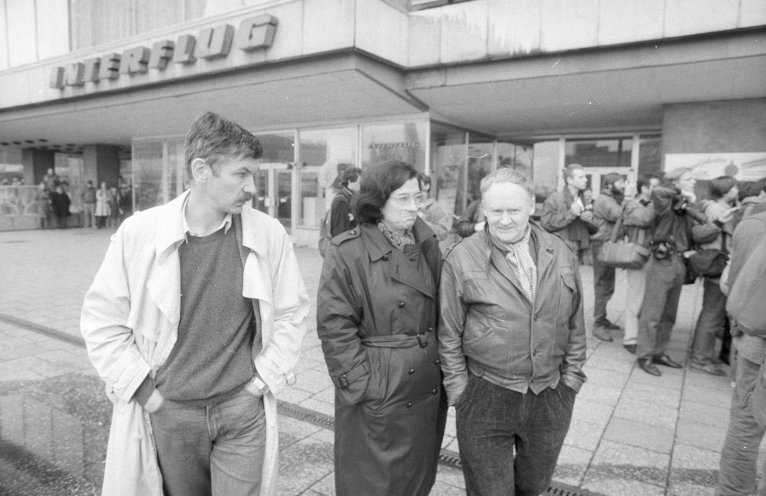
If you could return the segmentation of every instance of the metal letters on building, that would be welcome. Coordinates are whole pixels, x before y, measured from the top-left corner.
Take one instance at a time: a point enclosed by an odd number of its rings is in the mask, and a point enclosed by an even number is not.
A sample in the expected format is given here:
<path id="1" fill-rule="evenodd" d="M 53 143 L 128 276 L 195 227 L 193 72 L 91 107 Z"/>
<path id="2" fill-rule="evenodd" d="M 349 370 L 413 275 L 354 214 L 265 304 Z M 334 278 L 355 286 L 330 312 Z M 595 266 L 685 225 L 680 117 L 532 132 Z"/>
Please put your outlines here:
<path id="1" fill-rule="evenodd" d="M 114 80 L 122 76 L 146 73 L 150 70 L 164 71 L 170 63 L 185 65 L 194 64 L 200 58 L 208 60 L 227 57 L 232 47 L 247 52 L 269 48 L 273 42 L 278 21 L 274 16 L 266 14 L 255 17 L 244 19 L 237 30 L 228 24 L 202 29 L 197 37 L 187 34 L 179 36 L 176 41 L 166 39 L 154 42 L 151 49 L 144 46 L 131 47 L 120 53 L 111 53 L 62 66 L 51 68 L 49 84 L 51 88 L 63 89 L 68 86 L 84 86 L 87 82 L 96 84 L 103 80 Z"/>

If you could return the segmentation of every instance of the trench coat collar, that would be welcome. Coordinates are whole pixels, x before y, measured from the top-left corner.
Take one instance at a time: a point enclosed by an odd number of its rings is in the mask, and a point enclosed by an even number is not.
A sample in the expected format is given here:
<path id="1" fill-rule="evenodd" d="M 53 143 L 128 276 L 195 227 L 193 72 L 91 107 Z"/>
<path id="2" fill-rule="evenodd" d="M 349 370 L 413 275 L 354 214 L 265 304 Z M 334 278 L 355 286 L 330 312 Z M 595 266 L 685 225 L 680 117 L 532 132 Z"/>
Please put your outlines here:
<path id="1" fill-rule="evenodd" d="M 365 245 L 372 261 L 376 261 L 389 254 L 395 249 L 380 231 L 374 223 L 366 223 L 359 227 L 360 231 L 365 234 Z M 424 242 L 435 235 L 423 220 L 418 217 L 413 226 L 412 231 L 417 245 L 422 248 Z"/>
<path id="2" fill-rule="evenodd" d="M 183 207 L 191 190 L 187 190 L 178 197 L 167 203 L 163 213 L 158 220 L 157 233 L 155 240 L 156 255 L 160 258 L 166 256 L 169 249 L 174 248 L 179 243 L 186 239 L 183 215 Z M 257 235 L 256 226 L 260 224 L 255 218 L 260 214 L 248 204 L 242 208 L 242 245 L 261 255 L 267 254 L 267 237 Z"/>
<path id="3" fill-rule="evenodd" d="M 434 292 L 425 282 L 417 271 L 400 263 L 404 261 L 405 257 L 392 256 L 392 252 L 396 250 L 379 230 L 375 224 L 367 223 L 359 227 L 364 237 L 364 244 L 372 261 L 390 259 L 390 274 L 391 278 L 418 291 L 431 298 L 435 298 Z M 424 242 L 435 235 L 423 220 L 418 217 L 413 226 L 413 234 L 417 245 L 429 264 L 429 268 L 434 272 L 427 255 L 423 250 Z"/>
<path id="4" fill-rule="evenodd" d="M 183 222 L 183 206 L 190 193 L 190 189 L 186 191 L 174 199 L 167 203 L 158 221 L 155 239 L 155 244 L 156 254 L 159 259 L 164 258 L 169 250 L 186 239 Z"/>

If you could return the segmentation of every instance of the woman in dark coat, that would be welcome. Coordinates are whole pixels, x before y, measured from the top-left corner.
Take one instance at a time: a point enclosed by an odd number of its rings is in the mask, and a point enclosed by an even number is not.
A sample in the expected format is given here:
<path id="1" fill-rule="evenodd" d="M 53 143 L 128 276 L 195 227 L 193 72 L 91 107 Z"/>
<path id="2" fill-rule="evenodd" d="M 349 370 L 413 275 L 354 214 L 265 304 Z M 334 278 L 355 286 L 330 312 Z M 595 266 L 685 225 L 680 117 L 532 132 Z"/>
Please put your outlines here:
<path id="1" fill-rule="evenodd" d="M 438 308 L 437 292 L 442 258 L 434 232 L 417 215 L 426 197 L 420 190 L 415 168 L 402 162 L 386 162 L 366 170 L 362 175 L 361 189 L 353 207 L 359 226 L 334 238 L 324 260 L 317 302 L 317 328 L 330 375 L 335 385 L 335 475 L 337 496 L 379 495 L 396 496 L 427 495 L 435 480 L 437 463 L 446 420 L 446 399 L 442 391 L 436 335 Z"/>

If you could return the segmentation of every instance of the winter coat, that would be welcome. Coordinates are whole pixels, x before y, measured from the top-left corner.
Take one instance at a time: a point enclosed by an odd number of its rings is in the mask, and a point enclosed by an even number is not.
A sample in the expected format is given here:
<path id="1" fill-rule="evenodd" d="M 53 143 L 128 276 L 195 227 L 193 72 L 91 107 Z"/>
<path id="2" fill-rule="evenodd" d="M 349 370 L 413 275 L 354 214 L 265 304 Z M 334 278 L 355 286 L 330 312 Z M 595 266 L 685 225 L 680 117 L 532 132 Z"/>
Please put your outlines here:
<path id="1" fill-rule="evenodd" d="M 560 381 L 577 392 L 586 379 L 582 370 L 586 357 L 586 337 L 583 313 L 583 296 L 576 255 L 557 236 L 549 234 L 536 224 L 530 223 L 536 247 L 538 280 L 534 306 L 529 303 L 511 266 L 498 249 L 493 247 L 486 230 L 464 240 L 455 246 L 446 258 L 442 274 L 440 292 L 441 319 L 439 333 L 440 356 L 445 377 L 444 384 L 451 404 L 455 403 L 462 393 L 468 381 L 468 371 L 498 385 L 529 382 L 529 388 L 536 393 L 547 387 L 557 387 Z M 532 377 L 524 376 L 531 360 Z"/>
<path id="2" fill-rule="evenodd" d="M 330 375 L 335 386 L 335 465 L 336 493 L 340 496 L 375 495 L 400 496 L 427 495 L 435 481 L 437 462 L 446 420 L 446 403 L 443 398 L 436 332 L 438 309 L 437 289 L 440 270 L 441 255 L 435 235 L 421 219 L 417 219 L 413 231 L 420 250 L 420 261 L 414 264 L 390 244 L 374 224 L 366 224 L 335 237 L 325 257 L 317 301 L 317 328 Z"/>
<path id="3" fill-rule="evenodd" d="M 594 229 L 594 225 L 575 215 L 570 210 L 571 206 L 576 200 L 567 187 L 561 191 L 553 192 L 546 199 L 543 205 L 540 221 L 541 226 L 549 232 L 554 232 L 570 246 L 575 251 L 584 250 L 590 247 L 590 239 L 589 228 Z"/>
<path id="4" fill-rule="evenodd" d="M 640 235 L 643 231 L 643 246 L 649 246 L 651 239 L 651 227 L 654 217 L 654 208 L 650 200 L 638 197 L 627 200 L 622 216 L 623 222 L 622 227 L 623 233 L 627 236 L 629 241 L 633 243 L 638 243 L 641 237 Z"/>
<path id="5" fill-rule="evenodd" d="M 590 237 L 592 242 L 604 242 L 610 238 L 622 211 L 622 197 L 617 197 L 612 193 L 604 190 L 593 203 L 593 224 L 598 227 L 598 231 Z"/>
<path id="6" fill-rule="evenodd" d="M 113 237 L 102 265 L 85 297 L 81 318 L 81 329 L 91 361 L 105 383 L 107 394 L 114 405 L 108 445 L 103 487 L 103 495 L 162 496 L 162 485 L 148 413 L 132 397 L 148 373 L 154 374 L 165 362 L 176 343 L 180 313 L 180 266 L 178 248 L 185 238 L 182 217 L 187 192 L 167 204 L 138 213 L 124 221 Z M 263 398 L 267 428 L 265 465 L 252 469 L 262 471 L 261 495 L 275 495 L 277 486 L 278 452 L 275 396 L 292 377 L 292 371 L 298 359 L 310 304 L 289 237 L 278 221 L 245 205 L 240 216 L 233 217 L 233 225 L 242 244 L 243 269 L 243 296 L 252 300 L 261 324 L 261 342 L 253 345 L 254 367 L 270 390 Z"/>
<path id="7" fill-rule="evenodd" d="M 353 194 L 349 189 L 344 187 L 332 200 L 330 212 L 330 237 L 335 236 L 344 232 L 356 226 L 356 222 L 353 218 L 353 214 L 351 210 L 350 204 Z"/>
<path id="8" fill-rule="evenodd" d="M 106 217 L 110 215 L 109 197 L 109 193 L 107 190 L 99 189 L 96 192 L 96 199 L 95 216 Z"/>

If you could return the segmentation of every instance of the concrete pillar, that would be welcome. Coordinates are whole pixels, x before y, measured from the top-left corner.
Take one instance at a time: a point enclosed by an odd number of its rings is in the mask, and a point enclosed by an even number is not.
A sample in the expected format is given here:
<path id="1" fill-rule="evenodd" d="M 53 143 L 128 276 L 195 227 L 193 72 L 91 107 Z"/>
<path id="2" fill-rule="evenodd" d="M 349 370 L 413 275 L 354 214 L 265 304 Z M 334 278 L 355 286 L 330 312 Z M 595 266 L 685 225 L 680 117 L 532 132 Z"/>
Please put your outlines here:
<path id="1" fill-rule="evenodd" d="M 41 183 L 48 169 L 54 169 L 55 165 L 54 152 L 49 150 L 29 149 L 22 149 L 22 163 L 24 167 L 24 183 L 27 185 L 35 185 Z"/>
<path id="2" fill-rule="evenodd" d="M 108 186 L 117 186 L 118 182 L 120 167 L 119 154 L 119 150 L 117 146 L 105 145 L 83 145 L 83 181 L 92 180 L 97 188 L 100 186 L 101 182 L 106 182 Z"/>

